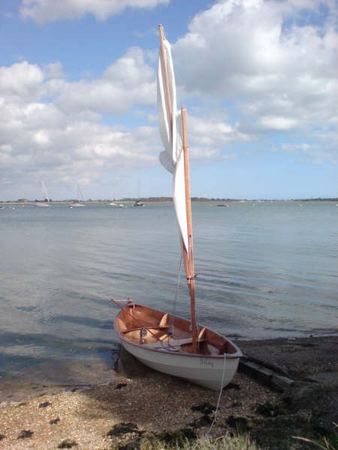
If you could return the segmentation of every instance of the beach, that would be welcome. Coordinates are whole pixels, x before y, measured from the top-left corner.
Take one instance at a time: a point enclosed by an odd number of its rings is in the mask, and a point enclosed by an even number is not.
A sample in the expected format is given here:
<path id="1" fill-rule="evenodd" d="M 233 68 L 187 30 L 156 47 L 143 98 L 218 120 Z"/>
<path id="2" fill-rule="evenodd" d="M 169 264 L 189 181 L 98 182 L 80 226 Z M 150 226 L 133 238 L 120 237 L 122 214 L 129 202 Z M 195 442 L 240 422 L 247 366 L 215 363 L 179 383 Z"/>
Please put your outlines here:
<path id="1" fill-rule="evenodd" d="M 111 381 L 103 384 L 98 382 L 82 386 L 41 383 L 27 383 L 23 380 L 0 382 L 1 407 L 0 432 L 0 449 L 47 449 L 64 448 L 91 449 L 134 449 L 151 448 L 149 442 L 161 442 L 164 448 L 187 439 L 192 442 L 198 437 L 203 437 L 209 429 L 213 419 L 218 393 L 188 383 L 150 370 L 122 351 L 116 361 L 116 370 L 111 370 Z M 338 420 L 338 336 L 331 336 L 237 342 L 245 354 L 244 363 L 231 384 L 224 389 L 215 423 L 209 435 L 215 438 L 231 433 L 248 435 L 255 444 L 267 449 L 315 448 L 293 437 L 297 436 L 314 439 L 331 435 Z M 283 388 L 259 373 L 246 374 L 245 361 L 258 362 L 284 379 L 290 380 Z"/>

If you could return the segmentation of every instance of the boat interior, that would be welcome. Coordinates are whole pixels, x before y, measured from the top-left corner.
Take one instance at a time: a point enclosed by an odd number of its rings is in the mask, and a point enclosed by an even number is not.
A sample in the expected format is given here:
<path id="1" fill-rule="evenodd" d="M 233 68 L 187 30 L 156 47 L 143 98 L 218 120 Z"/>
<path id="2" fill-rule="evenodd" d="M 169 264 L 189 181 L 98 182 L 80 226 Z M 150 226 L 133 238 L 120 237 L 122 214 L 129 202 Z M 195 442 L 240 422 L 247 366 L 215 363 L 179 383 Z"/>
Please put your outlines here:
<path id="1" fill-rule="evenodd" d="M 116 319 L 116 327 L 121 336 L 121 338 L 134 344 L 143 346 L 157 350 L 182 353 L 192 353 L 192 340 L 190 328 L 190 321 L 140 305 L 129 303 L 121 310 Z M 198 326 L 198 355 L 221 355 L 225 354 L 233 355 L 238 352 L 237 347 L 230 341 L 205 327 Z"/>

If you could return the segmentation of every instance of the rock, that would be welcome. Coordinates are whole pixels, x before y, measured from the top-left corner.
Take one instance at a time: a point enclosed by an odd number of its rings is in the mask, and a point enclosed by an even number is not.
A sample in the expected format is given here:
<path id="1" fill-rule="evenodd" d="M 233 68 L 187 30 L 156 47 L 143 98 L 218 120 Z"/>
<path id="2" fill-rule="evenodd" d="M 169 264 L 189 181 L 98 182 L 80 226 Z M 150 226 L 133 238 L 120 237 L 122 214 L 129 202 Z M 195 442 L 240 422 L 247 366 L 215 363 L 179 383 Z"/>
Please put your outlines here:
<path id="1" fill-rule="evenodd" d="M 231 383 L 225 388 L 228 390 L 232 389 L 235 390 L 239 390 L 241 389 L 239 385 L 240 384 L 235 383 Z"/>
<path id="2" fill-rule="evenodd" d="M 196 433 L 190 428 L 184 428 L 180 430 L 183 435 L 190 441 L 191 440 L 195 440 L 197 437 Z"/>
<path id="3" fill-rule="evenodd" d="M 232 404 L 232 407 L 238 407 L 242 406 L 242 403 L 240 401 L 236 400 L 234 400 Z"/>
<path id="4" fill-rule="evenodd" d="M 248 422 L 248 420 L 244 417 L 234 417 L 232 414 L 231 417 L 230 415 L 226 421 L 226 423 L 232 428 L 238 429 L 236 430 L 240 432 L 246 431 L 250 429 Z"/>
<path id="5" fill-rule="evenodd" d="M 273 405 L 269 402 L 267 402 L 265 403 L 257 406 L 257 407 L 255 411 L 256 413 L 261 415 L 265 417 L 276 417 L 276 416 L 281 414 L 282 413 L 280 407 L 277 405 Z"/>
<path id="6" fill-rule="evenodd" d="M 0 441 L 4 439 L 6 436 L 5 435 L 0 433 Z"/>
<path id="7" fill-rule="evenodd" d="M 192 411 L 198 411 L 204 414 L 204 415 L 208 415 L 214 412 L 216 408 L 216 407 L 207 402 L 205 402 L 199 405 L 193 406 L 191 408 Z"/>
<path id="8" fill-rule="evenodd" d="M 68 439 L 65 439 L 59 444 L 57 448 L 63 449 L 66 448 L 71 448 L 79 445 L 76 442 L 76 441 Z"/>
<path id="9" fill-rule="evenodd" d="M 159 433 L 153 435 L 158 439 L 158 440 L 163 442 L 165 444 L 171 446 L 178 446 L 182 445 L 186 442 L 187 438 L 189 440 L 193 440 L 197 437 L 195 432 L 190 428 L 184 428 L 179 430 L 173 431 L 166 431 Z"/>
<path id="10" fill-rule="evenodd" d="M 198 419 L 197 419 L 191 424 L 189 424 L 195 428 L 198 428 L 206 426 L 211 424 L 213 419 L 209 416 L 207 415 L 203 415 L 203 416 Z"/>
<path id="11" fill-rule="evenodd" d="M 118 450 L 140 450 L 140 439 L 134 439 L 136 440 L 131 441 L 126 444 L 118 446 Z"/>
<path id="12" fill-rule="evenodd" d="M 60 422 L 60 418 L 58 417 L 54 419 L 52 419 L 48 422 L 52 425 L 56 424 Z"/>
<path id="13" fill-rule="evenodd" d="M 48 401 L 44 402 L 39 404 L 39 408 L 45 408 L 52 405 L 51 404 L 49 401 Z"/>
<path id="14" fill-rule="evenodd" d="M 108 437 L 112 438 L 116 436 L 121 436 L 125 434 L 132 433 L 139 433 L 138 427 L 136 424 L 130 423 L 122 423 L 115 425 L 107 434 Z"/>
<path id="15" fill-rule="evenodd" d="M 30 438 L 33 434 L 34 433 L 30 430 L 22 430 L 19 435 L 17 439 L 21 439 Z"/>

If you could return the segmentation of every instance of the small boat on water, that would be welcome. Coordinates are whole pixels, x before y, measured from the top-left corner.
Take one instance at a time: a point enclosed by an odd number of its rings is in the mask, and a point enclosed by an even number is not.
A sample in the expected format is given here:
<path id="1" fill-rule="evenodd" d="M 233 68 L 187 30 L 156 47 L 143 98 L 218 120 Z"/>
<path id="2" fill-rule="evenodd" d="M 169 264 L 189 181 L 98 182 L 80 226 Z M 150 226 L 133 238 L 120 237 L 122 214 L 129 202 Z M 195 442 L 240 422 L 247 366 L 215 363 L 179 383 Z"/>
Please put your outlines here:
<path id="1" fill-rule="evenodd" d="M 134 202 L 133 206 L 136 207 L 144 207 L 145 205 L 142 201 L 138 200 Z"/>
<path id="2" fill-rule="evenodd" d="M 76 187 L 77 189 L 77 193 L 78 199 L 72 201 L 69 205 L 68 204 L 69 208 L 72 208 L 85 207 L 86 205 L 84 202 L 83 204 L 84 200 L 83 195 L 79 185 L 77 183 Z"/>
<path id="3" fill-rule="evenodd" d="M 111 202 L 110 201 L 109 206 L 111 206 L 117 208 L 124 208 L 125 206 L 125 205 L 121 203 Z"/>
<path id="4" fill-rule="evenodd" d="M 44 208 L 49 207 L 50 205 L 50 200 L 45 183 L 42 180 L 41 182 L 41 189 L 45 196 L 45 199 L 42 201 L 36 201 L 34 204 L 35 207 Z"/>
<path id="5" fill-rule="evenodd" d="M 69 204 L 69 208 L 85 207 L 87 205 L 78 202 L 74 202 L 74 203 Z"/>
<path id="6" fill-rule="evenodd" d="M 121 309 L 114 321 L 114 327 L 124 348 L 144 364 L 160 372 L 179 377 L 208 388 L 218 390 L 230 383 L 237 370 L 241 354 L 239 348 L 229 339 L 197 323 L 196 318 L 195 293 L 195 277 L 192 236 L 192 218 L 190 188 L 189 161 L 187 139 L 186 112 L 184 108 L 177 110 L 175 81 L 170 44 L 165 38 L 163 27 L 160 25 L 160 51 L 158 71 L 158 106 L 160 133 L 165 150 L 160 153 L 160 162 L 173 176 L 173 197 L 180 236 L 183 260 L 190 299 L 190 308 L 191 316 L 189 320 L 136 303 L 130 299 L 125 304 L 113 300 Z"/>
<path id="7" fill-rule="evenodd" d="M 43 208 L 50 207 L 49 203 L 45 202 L 47 203 L 41 202 L 35 202 L 34 205 L 36 207 Z"/>

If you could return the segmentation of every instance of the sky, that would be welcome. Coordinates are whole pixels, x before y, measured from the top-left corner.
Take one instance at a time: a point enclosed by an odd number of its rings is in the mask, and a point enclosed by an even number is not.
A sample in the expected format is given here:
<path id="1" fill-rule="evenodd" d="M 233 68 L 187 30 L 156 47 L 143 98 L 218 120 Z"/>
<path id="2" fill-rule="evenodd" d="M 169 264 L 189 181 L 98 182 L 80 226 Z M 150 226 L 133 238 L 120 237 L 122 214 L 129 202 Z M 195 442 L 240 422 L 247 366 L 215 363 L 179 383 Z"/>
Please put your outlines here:
<path id="1" fill-rule="evenodd" d="M 0 200 L 23 198 L 39 199 L 45 197 L 41 185 L 45 184 L 51 199 L 75 198 L 80 187 L 84 198 L 97 199 L 131 197 L 170 196 L 172 190 L 170 176 L 159 163 L 158 155 L 162 150 L 158 129 L 156 103 L 156 72 L 158 53 L 158 25 L 162 23 L 172 47 L 178 93 L 178 106 L 186 105 L 193 196 L 233 198 L 291 198 L 338 197 L 338 3 L 334 0 L 208 0 L 0 0 Z"/>

